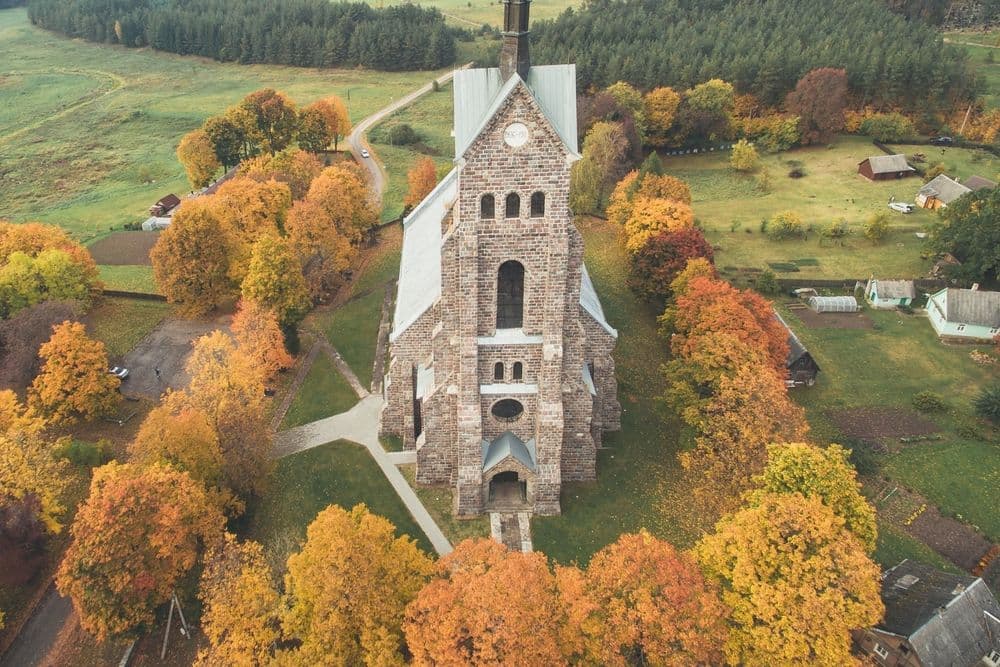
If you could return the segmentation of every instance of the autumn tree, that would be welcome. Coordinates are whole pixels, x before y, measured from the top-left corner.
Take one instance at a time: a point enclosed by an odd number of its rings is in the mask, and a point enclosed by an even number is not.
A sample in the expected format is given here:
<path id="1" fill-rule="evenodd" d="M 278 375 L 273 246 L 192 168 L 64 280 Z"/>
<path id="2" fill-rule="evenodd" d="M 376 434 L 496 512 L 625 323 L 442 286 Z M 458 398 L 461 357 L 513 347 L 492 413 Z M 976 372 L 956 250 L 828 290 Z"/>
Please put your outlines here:
<path id="1" fill-rule="evenodd" d="M 90 282 L 96 282 L 98 275 L 97 265 L 87 248 L 71 238 L 65 230 L 56 226 L 36 222 L 22 223 L 14 223 L 0 219 L 0 265 L 7 262 L 11 254 L 20 252 L 34 258 L 44 250 L 55 249 L 65 252 L 76 264 L 80 265 L 84 274 Z"/>
<path id="2" fill-rule="evenodd" d="M 245 277 L 241 286 L 243 299 L 255 301 L 265 308 L 273 311 L 282 327 L 291 327 L 300 322 L 312 305 L 300 265 L 287 240 L 278 236 L 264 235 L 255 243 Z"/>
<path id="3" fill-rule="evenodd" d="M 493 540 L 475 539 L 459 543 L 453 552 L 438 560 L 436 577 L 422 589 L 407 609 L 404 627 L 407 644 L 416 664 L 429 665 L 543 664 L 548 665 L 564 664 L 558 614 L 559 602 L 556 582 L 544 554 L 513 552 Z"/>
<path id="4" fill-rule="evenodd" d="M 732 148 L 730 159 L 730 165 L 735 170 L 743 173 L 756 171 L 760 166 L 760 160 L 755 147 L 744 139 L 740 139 Z"/>
<path id="5" fill-rule="evenodd" d="M 232 280 L 239 284 L 246 273 L 253 245 L 263 236 L 276 235 L 283 229 L 287 214 L 292 204 L 291 190 L 288 184 L 274 180 L 260 181 L 239 177 L 225 182 L 208 201 L 221 226 L 231 234 L 232 246 L 229 263 L 229 273 Z"/>
<path id="6" fill-rule="evenodd" d="M 223 479 L 227 487 L 242 497 L 262 493 L 272 466 L 271 456 L 272 436 L 265 418 L 264 399 L 264 372 L 250 354 L 238 348 L 230 337 L 219 330 L 196 339 L 185 369 L 191 378 L 187 389 L 178 400 L 184 404 L 198 409 L 206 415 L 218 435 L 222 458 Z"/>
<path id="7" fill-rule="evenodd" d="M 289 244 L 298 259 L 310 296 L 314 299 L 319 299 L 335 289 L 343 280 L 343 272 L 348 269 L 357 252 L 350 239 L 337 228 L 326 209 L 314 200 L 307 199 L 296 202 L 289 212 L 285 227 Z"/>
<path id="8" fill-rule="evenodd" d="M 334 144 L 334 150 L 338 150 L 339 141 L 345 138 L 351 132 L 352 126 L 346 106 L 341 98 L 334 96 L 329 96 L 306 106 L 305 111 L 315 115 L 323 120 L 325 133 L 329 138 L 323 148 L 330 144 L 331 140 Z"/>
<path id="9" fill-rule="evenodd" d="M 693 227 L 694 215 L 690 206 L 681 202 L 657 198 L 638 197 L 634 202 L 631 213 L 624 223 L 625 248 L 631 254 L 638 252 L 652 237 L 664 232 L 675 232 Z"/>
<path id="10" fill-rule="evenodd" d="M 725 138 L 730 135 L 731 115 L 735 101 L 735 93 L 732 84 L 719 79 L 712 79 L 684 92 L 675 123 L 678 127 L 674 139 L 681 143 L 691 138 L 703 138 L 713 142 Z"/>
<path id="11" fill-rule="evenodd" d="M 75 301 L 44 301 L 38 304 L 21 310 L 4 320 L 0 320 L 0 386 L 9 387 L 19 390 L 26 389 L 41 368 L 41 360 L 38 356 L 39 347 L 51 336 L 53 327 L 65 321 L 76 321 L 82 307 Z"/>
<path id="12" fill-rule="evenodd" d="M 332 504 L 320 513 L 309 526 L 302 551 L 289 557 L 285 583 L 286 597 L 282 617 L 282 627 L 286 635 L 295 638 L 299 644 L 287 656 L 294 664 L 398 664 L 402 662 L 404 609 L 421 589 L 432 571 L 432 562 L 408 536 L 396 537 L 393 525 L 385 519 L 370 513 L 364 505 L 358 505 L 349 511 Z"/>
<path id="13" fill-rule="evenodd" d="M 205 566 L 200 580 L 199 597 L 203 605 L 201 627 L 210 645 L 200 651 L 195 664 L 202 667 L 221 665 L 262 665 L 271 662 L 274 647 L 280 636 L 279 613 L 280 601 L 261 544 L 251 541 L 238 542 L 235 536 L 227 532 L 223 539 L 211 546 L 205 557 Z"/>
<path id="14" fill-rule="evenodd" d="M 221 165 L 216 155 L 213 143 L 206 132 L 202 129 L 197 129 L 185 135 L 181 140 L 177 150 L 177 157 L 185 169 L 189 181 L 193 189 L 203 188 L 211 182 Z"/>
<path id="15" fill-rule="evenodd" d="M 358 172 L 342 165 L 338 165 L 324 170 L 313 182 L 307 195 L 306 199 L 322 208 L 338 231 L 353 243 L 359 242 L 367 230 L 377 222 L 377 212 L 369 185 Z"/>
<path id="16" fill-rule="evenodd" d="M 284 94 L 269 88 L 257 91 L 246 96 L 239 106 L 248 113 L 261 139 L 261 148 L 272 155 L 287 147 L 294 138 L 298 123 L 298 118 L 294 103 Z"/>
<path id="17" fill-rule="evenodd" d="M 647 93 L 643 99 L 645 118 L 648 126 L 647 133 L 648 142 L 653 146 L 660 147 L 666 146 L 669 140 L 669 133 L 675 121 L 681 97 L 675 90 L 669 87 L 658 87 Z"/>
<path id="18" fill-rule="evenodd" d="M 826 67 L 811 70 L 799 80 L 794 90 L 787 95 L 785 102 L 786 110 L 800 117 L 799 126 L 803 144 L 820 143 L 827 141 L 836 133 L 843 129 L 845 121 L 844 113 L 848 89 L 847 73 L 844 69 Z"/>
<path id="19" fill-rule="evenodd" d="M 224 518 L 207 499 L 204 489 L 186 473 L 158 465 L 142 467 L 131 464 L 111 463 L 94 471 L 89 496 L 79 508 L 71 529 L 72 541 L 57 574 L 57 585 L 61 594 L 70 597 L 83 627 L 100 641 L 133 633 L 140 626 L 154 622 L 155 609 L 170 598 L 179 579 L 195 565 L 201 546 L 220 538 Z"/>
<path id="20" fill-rule="evenodd" d="M 424 157 L 417 161 L 407 174 L 408 184 L 408 190 L 403 202 L 407 206 L 413 207 L 420 203 L 434 188 L 436 184 L 436 168 L 433 160 L 429 157 Z"/>
<path id="21" fill-rule="evenodd" d="M 780 241 L 790 239 L 805 239 L 806 229 L 801 217 L 793 211 L 782 211 L 777 213 L 768 221 L 767 230 L 768 235 L 771 239 Z"/>
<path id="22" fill-rule="evenodd" d="M 118 378 L 108 373 L 108 359 L 104 343 L 87 337 L 84 325 L 77 322 L 65 322 L 53 328 L 52 336 L 39 348 L 39 355 L 43 360 L 41 371 L 32 383 L 28 393 L 30 406 L 56 423 L 72 423 L 81 417 L 88 420 L 111 412 L 116 402 L 116 391 L 120 382 Z"/>
<path id="23" fill-rule="evenodd" d="M 574 568 L 560 568 L 557 572 L 561 596 L 569 608 L 568 617 L 584 638 L 582 647 L 573 658 L 585 664 L 618 665 L 672 664 L 681 665 L 720 664 L 721 655 L 719 645 L 726 637 L 725 610 L 720 602 L 717 585 L 706 582 L 693 558 L 643 531 L 638 534 L 624 534 L 594 555 L 582 577 L 582 590 L 573 590 Z"/>
<path id="24" fill-rule="evenodd" d="M 604 208 L 614 183 L 620 178 L 625 166 L 624 160 L 627 147 L 627 142 L 621 124 L 602 121 L 594 124 L 584 139 L 581 159 L 574 163 L 571 169 L 570 204 L 573 211 L 578 214 L 594 213 Z"/>
<path id="25" fill-rule="evenodd" d="M 640 143 L 645 143 L 647 131 L 647 122 L 644 102 L 642 94 L 632 85 L 622 80 L 608 86 L 605 90 L 618 104 L 629 112 L 635 125 Z"/>
<path id="26" fill-rule="evenodd" d="M 646 300 L 665 300 L 671 296 L 670 284 L 687 265 L 688 261 L 695 258 L 704 258 L 711 262 L 714 257 L 714 250 L 699 228 L 692 227 L 671 232 L 663 232 L 650 237 L 642 247 L 631 256 L 628 283 L 630 287 Z"/>
<path id="27" fill-rule="evenodd" d="M 295 361 L 285 348 L 284 339 L 278 320 L 273 311 L 252 300 L 241 299 L 231 325 L 231 330 L 237 342 L 239 349 L 251 357 L 256 366 L 261 369 L 266 378 L 272 378 L 279 370 L 291 367 Z"/>
<path id="28" fill-rule="evenodd" d="M 640 170 L 627 173 L 618 183 L 611 194 L 607 210 L 608 219 L 622 228 L 633 212 L 636 201 L 643 198 L 652 199 L 664 199 L 690 205 L 692 201 L 690 189 L 686 182 L 678 178 L 665 174 L 658 174 L 653 171 Z M 647 167 L 648 161 L 643 164 L 643 168 Z"/>
<path id="29" fill-rule="evenodd" d="M 850 451 L 835 444 L 822 448 L 802 442 L 793 442 L 784 444 L 770 444 L 767 449 L 767 464 L 762 473 L 753 480 L 755 487 L 746 499 L 750 505 L 756 505 L 765 495 L 775 493 L 798 493 L 806 497 L 816 497 L 845 522 L 845 527 L 852 532 L 870 554 L 875 548 L 877 529 L 874 509 L 861 493 L 856 471 L 849 460 Z"/>
<path id="30" fill-rule="evenodd" d="M 717 279 L 718 274 L 713 263 L 704 258 L 696 258 L 688 260 L 684 268 L 670 284 L 670 289 L 673 294 L 678 295 L 687 293 L 689 287 L 696 278 Z"/>
<path id="31" fill-rule="evenodd" d="M 323 164 L 311 153 L 298 149 L 286 148 L 273 156 L 264 155 L 244 161 L 241 165 L 240 176 L 264 183 L 272 180 L 287 184 L 292 200 L 302 199 L 306 194 L 312 182 L 323 170 Z M 274 209 L 275 227 L 290 204 L 285 202 L 283 196 L 272 194 L 270 199 Z"/>
<path id="32" fill-rule="evenodd" d="M 866 555 L 864 547 L 844 525 L 844 521 L 818 499 L 792 494 L 767 494 L 758 499 L 758 504 L 723 518 L 716 526 L 716 532 L 703 538 L 694 550 L 706 576 L 722 585 L 722 601 L 730 610 L 730 632 L 723 646 L 728 663 L 745 665 L 784 665 L 851 664 L 851 630 L 870 626 L 882 619 L 883 605 L 880 596 L 880 570 Z"/>
<path id="33" fill-rule="evenodd" d="M 323 114 L 319 110 L 307 107 L 302 109 L 299 113 L 298 124 L 296 134 L 296 141 L 301 148 L 312 153 L 317 153 L 326 149 L 333 142 L 333 134 Z"/>
<path id="34" fill-rule="evenodd" d="M 229 274 L 229 265 L 236 243 L 233 230 L 219 219 L 210 196 L 185 201 L 175 214 L 171 225 L 161 232 L 150 254 L 156 284 L 170 303 L 177 304 L 183 314 L 194 316 L 208 312 L 233 295 L 235 288 Z"/>
<path id="35" fill-rule="evenodd" d="M 251 157 L 257 152 L 249 150 L 249 143 L 245 132 L 244 117 L 248 120 L 248 116 L 234 107 L 222 115 L 211 117 L 205 121 L 201 128 L 205 133 L 213 147 L 213 151 L 219 163 L 226 169 L 237 165 L 244 159 Z"/>

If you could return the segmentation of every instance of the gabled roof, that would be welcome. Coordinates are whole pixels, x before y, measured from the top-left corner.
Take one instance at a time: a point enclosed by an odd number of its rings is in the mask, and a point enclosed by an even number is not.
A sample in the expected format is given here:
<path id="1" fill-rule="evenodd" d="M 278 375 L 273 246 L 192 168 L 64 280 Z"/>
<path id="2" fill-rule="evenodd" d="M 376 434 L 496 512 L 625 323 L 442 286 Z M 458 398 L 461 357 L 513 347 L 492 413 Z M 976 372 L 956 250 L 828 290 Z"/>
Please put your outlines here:
<path id="1" fill-rule="evenodd" d="M 902 298 L 916 298 L 916 289 L 913 280 L 881 280 L 875 279 L 876 289 L 879 298 L 887 298 L 891 299 Z"/>
<path id="2" fill-rule="evenodd" d="M 797 361 L 805 355 L 809 353 L 790 327 L 777 311 L 774 311 L 775 316 L 786 330 L 788 334 L 788 339 L 787 339 L 789 350 L 786 360 L 786 367 L 790 367 Z"/>
<path id="3" fill-rule="evenodd" d="M 991 189 L 996 187 L 997 183 L 983 177 L 976 175 L 972 175 L 961 184 L 973 191 L 984 189 Z"/>
<path id="4" fill-rule="evenodd" d="M 944 174 L 940 174 L 919 189 L 918 195 L 933 196 L 945 204 L 949 204 L 966 194 L 972 191 L 965 186 Z"/>
<path id="5" fill-rule="evenodd" d="M 900 154 L 894 155 L 878 155 L 867 158 L 873 174 L 886 173 L 891 173 L 907 171 L 914 171 L 916 170 L 907 163 L 905 155 Z"/>
<path id="6" fill-rule="evenodd" d="M 499 68 L 481 68 L 455 71 L 454 79 L 454 111 L 455 157 L 460 158 L 483 130 L 518 84 L 523 82 L 571 154 L 577 155 L 576 81 L 575 64 L 562 65 L 532 66 L 528 72 L 527 81 L 523 81 L 515 72 L 505 83 L 501 77 Z"/>
<path id="7" fill-rule="evenodd" d="M 526 443 L 508 430 L 491 442 L 484 439 L 482 443 L 483 461 L 483 472 L 487 471 L 508 457 L 513 457 L 532 471 L 536 470 L 535 439 L 529 439 Z"/>
<path id="8" fill-rule="evenodd" d="M 882 575 L 882 599 L 885 605 L 885 617 L 875 628 L 908 639 L 924 665 L 972 665 L 991 651 L 1000 646 L 1000 624 L 995 624 L 983 611 L 996 615 L 1000 614 L 1000 606 L 981 579 L 965 575 L 950 574 L 916 561 L 905 560 Z"/>
<path id="9" fill-rule="evenodd" d="M 943 315 L 948 322 L 989 327 L 1000 327 L 1000 292 L 954 288 L 948 288 L 930 297 L 940 311 L 941 307 L 937 299 L 944 291 L 946 298 L 945 311 Z"/>

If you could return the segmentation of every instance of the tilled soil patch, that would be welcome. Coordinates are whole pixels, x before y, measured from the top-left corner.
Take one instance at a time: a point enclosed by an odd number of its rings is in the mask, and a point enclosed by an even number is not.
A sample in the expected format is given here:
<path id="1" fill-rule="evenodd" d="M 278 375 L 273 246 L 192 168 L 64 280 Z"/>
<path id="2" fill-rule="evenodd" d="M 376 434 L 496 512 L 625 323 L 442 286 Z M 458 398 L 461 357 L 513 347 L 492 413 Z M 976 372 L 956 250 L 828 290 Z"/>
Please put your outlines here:
<path id="1" fill-rule="evenodd" d="M 937 425 L 913 411 L 905 409 L 877 408 L 851 408 L 834 411 L 830 411 L 828 415 L 841 432 L 847 436 L 863 440 L 875 440 L 881 438 L 936 434 L 940 429 Z"/>
<path id="2" fill-rule="evenodd" d="M 158 233 L 154 232 L 134 231 L 123 231 L 112 234 L 97 241 L 88 248 L 96 263 L 107 265 L 151 265 L 149 254 L 151 249 L 159 237 Z"/>
<path id="3" fill-rule="evenodd" d="M 802 321 L 806 327 L 816 329 L 825 328 L 866 330 L 874 328 L 872 320 L 863 312 L 851 313 L 817 313 L 807 307 L 791 309 L 794 315 Z"/>
<path id="4" fill-rule="evenodd" d="M 967 572 L 972 570 L 979 562 L 980 559 L 993 545 L 971 528 L 952 518 L 941 515 L 936 508 L 929 506 L 905 529 L 912 535 Z"/>

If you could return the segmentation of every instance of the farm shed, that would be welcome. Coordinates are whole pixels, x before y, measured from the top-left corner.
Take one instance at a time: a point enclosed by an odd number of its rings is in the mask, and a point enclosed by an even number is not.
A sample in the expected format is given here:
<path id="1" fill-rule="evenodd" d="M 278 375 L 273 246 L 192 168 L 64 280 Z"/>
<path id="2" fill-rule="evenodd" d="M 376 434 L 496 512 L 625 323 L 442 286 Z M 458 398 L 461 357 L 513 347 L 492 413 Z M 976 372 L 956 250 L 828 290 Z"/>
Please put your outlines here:
<path id="1" fill-rule="evenodd" d="M 814 296 L 809 298 L 807 302 L 809 307 L 817 313 L 831 312 L 832 313 L 849 313 L 858 312 L 860 309 L 856 298 L 852 296 Z"/>
<path id="2" fill-rule="evenodd" d="M 1000 662 L 1000 605 L 982 578 L 940 571 L 928 565 L 907 559 L 882 574 L 881 595 L 885 608 L 884 619 L 872 628 L 851 632 L 855 643 L 865 654 L 872 656 L 877 664 L 969 667 L 976 665 L 982 667 Z"/>
<path id="3" fill-rule="evenodd" d="M 791 387 L 804 386 L 813 386 L 820 368 L 811 355 L 782 317 L 775 311 L 775 316 L 788 333 L 788 340 L 789 352 L 785 362 L 788 373 L 786 380 L 786 386 Z"/>
<path id="4" fill-rule="evenodd" d="M 170 211 L 181 203 L 180 198 L 174 194 L 168 194 L 157 201 L 149 210 L 150 216 L 159 217 L 165 216 Z"/>
<path id="5" fill-rule="evenodd" d="M 918 205 L 926 209 L 938 209 L 944 207 L 973 190 L 943 174 L 940 174 L 918 190 L 915 200 Z"/>
<path id="6" fill-rule="evenodd" d="M 897 179 L 916 174 L 916 170 L 907 163 L 905 155 L 901 154 L 894 155 L 881 155 L 869 157 L 859 163 L 857 172 L 870 180 L 882 180 Z"/>
<path id="7" fill-rule="evenodd" d="M 916 289 L 912 280 L 879 280 L 872 278 L 868 282 L 865 289 L 865 298 L 874 308 L 883 309 L 894 309 L 900 306 L 910 306 L 916 295 Z"/>
<path id="8" fill-rule="evenodd" d="M 977 175 L 974 175 L 962 182 L 963 186 L 973 191 L 976 191 L 984 189 L 991 189 L 996 187 L 997 183 Z"/>
<path id="9" fill-rule="evenodd" d="M 947 339 L 988 342 L 1000 332 L 1000 292 L 979 290 L 975 287 L 971 289 L 947 288 L 929 296 L 926 309 L 930 323 L 940 338 Z"/>
<path id="10" fill-rule="evenodd" d="M 143 231 L 157 231 L 162 230 L 169 226 L 172 221 L 172 217 L 163 217 L 153 216 L 144 221 L 141 226 Z"/>

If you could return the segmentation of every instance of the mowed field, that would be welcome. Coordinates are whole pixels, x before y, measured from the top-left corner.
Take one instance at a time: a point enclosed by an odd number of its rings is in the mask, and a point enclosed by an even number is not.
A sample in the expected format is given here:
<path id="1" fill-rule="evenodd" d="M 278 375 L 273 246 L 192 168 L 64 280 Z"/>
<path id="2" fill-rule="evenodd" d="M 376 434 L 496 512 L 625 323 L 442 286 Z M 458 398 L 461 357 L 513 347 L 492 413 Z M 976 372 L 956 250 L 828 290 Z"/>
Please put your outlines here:
<path id="1" fill-rule="evenodd" d="M 186 193 L 189 187 L 174 152 L 182 135 L 254 90 L 270 86 L 285 92 L 301 105 L 331 94 L 340 95 L 348 104 L 353 120 L 363 118 L 405 92 L 426 83 L 432 73 L 389 73 L 359 70 L 314 70 L 289 67 L 223 64 L 203 59 L 71 40 L 32 27 L 23 8 L 0 11 L 0 127 L 0 217 L 56 223 L 85 241 L 124 223 L 145 219 L 148 206 L 166 192 Z"/>
<path id="2" fill-rule="evenodd" d="M 480 26 L 486 24 L 499 27 L 503 26 L 503 6 L 501 0 L 422 0 L 416 3 L 426 7 L 436 7 L 454 24 L 464 27 Z M 583 4 L 580 0 L 532 0 L 530 7 L 531 20 L 555 18 L 569 7 L 578 7 Z M 368 0 L 368 4 L 379 7 L 395 4 L 410 4 L 410 0 Z"/>
<path id="3" fill-rule="evenodd" d="M 991 31 L 987 32 L 953 32 L 945 33 L 945 40 L 960 48 L 966 50 L 970 57 L 970 61 L 977 72 L 983 76 L 987 88 L 983 96 L 987 108 L 994 108 L 1000 106 L 1000 31 Z"/>

